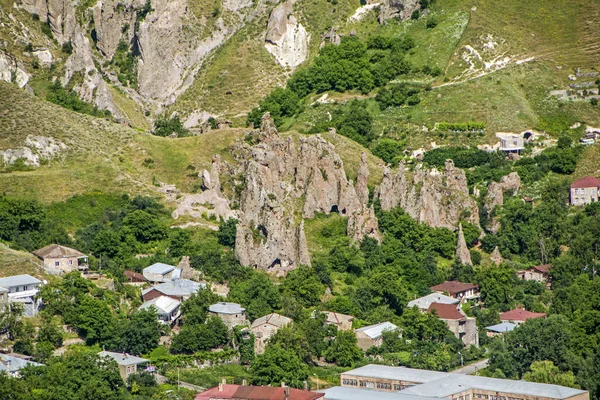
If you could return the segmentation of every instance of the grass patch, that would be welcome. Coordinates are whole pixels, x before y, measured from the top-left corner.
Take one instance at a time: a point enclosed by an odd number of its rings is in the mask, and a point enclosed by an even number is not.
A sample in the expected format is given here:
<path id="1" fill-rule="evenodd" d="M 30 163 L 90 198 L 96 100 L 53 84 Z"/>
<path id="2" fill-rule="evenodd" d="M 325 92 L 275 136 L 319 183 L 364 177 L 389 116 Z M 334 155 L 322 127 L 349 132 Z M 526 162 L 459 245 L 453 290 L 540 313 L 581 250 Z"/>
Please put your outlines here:
<path id="1" fill-rule="evenodd" d="M 193 368 L 185 369 L 181 369 L 179 373 L 180 380 L 186 382 L 199 386 L 207 388 L 216 387 L 220 382 L 225 378 L 228 384 L 241 384 L 244 379 L 249 383 L 252 378 L 252 375 L 245 366 L 234 364 L 226 364 L 202 369 Z M 172 378 L 177 376 L 177 371 L 172 371 L 166 375 Z"/>

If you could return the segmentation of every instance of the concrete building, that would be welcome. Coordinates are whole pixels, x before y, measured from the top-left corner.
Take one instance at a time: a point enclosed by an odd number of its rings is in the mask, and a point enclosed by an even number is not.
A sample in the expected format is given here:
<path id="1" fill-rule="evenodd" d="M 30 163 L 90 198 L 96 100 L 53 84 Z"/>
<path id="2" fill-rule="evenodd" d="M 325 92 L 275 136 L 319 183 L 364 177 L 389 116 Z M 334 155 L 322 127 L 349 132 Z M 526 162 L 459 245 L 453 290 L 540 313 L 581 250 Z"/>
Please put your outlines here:
<path id="1" fill-rule="evenodd" d="M 246 315 L 246 309 L 241 307 L 240 304 L 227 302 L 220 302 L 215 304 L 214 304 L 209 307 L 209 314 L 217 316 L 222 320 L 229 329 L 231 329 L 235 326 L 243 325 L 247 325 L 248 321 Z"/>
<path id="2" fill-rule="evenodd" d="M 176 300 L 183 301 L 189 298 L 193 294 L 206 287 L 206 284 L 200 283 L 185 279 L 181 279 L 156 285 L 150 288 L 142 290 L 142 297 L 144 301 L 152 300 L 154 298 L 162 296 L 166 296 Z"/>
<path id="3" fill-rule="evenodd" d="M 349 387 L 336 386 L 328 389 L 322 390 L 321 391 L 324 395 L 324 400 L 368 400 L 372 399 L 381 400 L 440 400 L 438 397 L 427 397 L 405 394 L 402 392 L 379 392 L 374 395 L 374 390 Z"/>
<path id="4" fill-rule="evenodd" d="M 9 303 L 19 303 L 23 305 L 24 316 L 29 317 L 37 315 L 42 301 L 41 299 L 37 297 L 39 290 L 43 283 L 43 282 L 38 279 L 26 274 L 19 275 L 2 278 L 0 278 L 0 290 L 3 299 L 6 294 Z"/>
<path id="5" fill-rule="evenodd" d="M 325 394 L 310 391 L 291 388 L 289 386 L 281 387 L 257 386 L 252 386 L 228 384 L 221 383 L 217 386 L 200 393 L 196 395 L 195 400 L 287 400 L 322 400 Z"/>
<path id="6" fill-rule="evenodd" d="M 555 385 L 484 377 L 423 370 L 401 367 L 393 367 L 377 365 L 369 365 L 340 374 L 340 383 L 342 387 L 370 389 L 381 392 L 394 392 L 399 395 L 416 396 L 412 398 L 399 396 L 396 400 L 428 400 L 432 398 L 458 400 L 473 400 L 477 399 L 496 400 L 589 400 L 589 395 L 587 391 Z M 351 393 L 346 397 L 337 396 L 335 400 L 354 400 Z M 378 393 L 364 398 L 380 398 Z"/>
<path id="7" fill-rule="evenodd" d="M 515 328 L 517 327 L 517 325 L 509 322 L 502 322 L 502 323 L 491 326 L 486 327 L 486 336 L 491 337 L 493 337 L 504 334 L 511 331 Z"/>
<path id="8" fill-rule="evenodd" d="M 445 304 L 458 304 L 460 300 L 456 299 L 457 298 L 447 296 L 439 293 L 432 293 L 425 296 L 411 301 L 407 304 L 408 308 L 416 307 L 422 311 L 427 311 L 432 303 Z"/>
<path id="9" fill-rule="evenodd" d="M 111 359 L 115 361 L 118 365 L 120 374 L 123 380 L 126 382 L 129 375 L 137 373 L 138 369 L 138 365 L 145 364 L 149 362 L 149 360 L 124 353 L 120 353 L 105 351 L 103 351 L 97 354 L 101 357 L 106 357 Z"/>
<path id="10" fill-rule="evenodd" d="M 7 354 L 0 353 L 0 373 L 5 372 L 9 375 L 15 377 L 20 377 L 20 370 L 27 366 L 42 366 L 45 364 L 41 364 L 34 362 L 30 361 L 31 357 L 23 355 L 13 353 Z"/>
<path id="11" fill-rule="evenodd" d="M 156 284 L 161 283 L 178 280 L 181 278 L 181 269 L 174 266 L 162 263 L 156 263 L 144 269 L 143 270 L 143 275 L 148 282 Z"/>
<path id="12" fill-rule="evenodd" d="M 377 324 L 363 327 L 355 330 L 355 334 L 357 338 L 357 343 L 358 347 L 365 351 L 374 346 L 381 346 L 383 342 L 383 331 L 392 331 L 399 328 L 391 322 L 385 322 Z"/>
<path id="13" fill-rule="evenodd" d="M 448 304 L 432 303 L 427 312 L 435 312 L 439 319 L 445 322 L 449 330 L 468 347 L 472 345 L 478 347 L 479 345 L 478 329 L 476 323 L 476 318 L 468 317 L 457 304 Z"/>
<path id="14" fill-rule="evenodd" d="M 266 343 L 279 329 L 292 323 L 292 319 L 289 318 L 276 313 L 272 313 L 256 319 L 251 325 L 250 330 L 255 336 L 255 345 L 254 343 L 255 354 L 263 354 L 264 352 Z"/>
<path id="15" fill-rule="evenodd" d="M 355 318 L 354 316 L 338 313 L 336 312 L 324 311 L 321 313 L 325 314 L 326 318 L 325 323 L 329 325 L 335 325 L 338 330 L 352 330 L 352 322 Z"/>
<path id="16" fill-rule="evenodd" d="M 138 310 L 147 310 L 153 308 L 156 312 L 159 323 L 173 325 L 180 315 L 180 310 L 181 302 L 172 298 L 165 296 L 161 296 L 152 299 L 145 302 L 140 306 Z"/>
<path id="17" fill-rule="evenodd" d="M 535 281 L 541 283 L 547 284 L 549 279 L 549 270 L 552 264 L 545 264 L 531 267 L 517 272 L 517 275 L 519 279 L 527 281 Z"/>
<path id="18" fill-rule="evenodd" d="M 500 318 L 501 322 L 507 322 L 516 324 L 517 326 L 526 321 L 528 319 L 543 318 L 547 317 L 545 313 L 541 313 L 531 312 L 526 310 L 522 308 L 518 308 L 506 312 L 500 313 Z"/>
<path id="19" fill-rule="evenodd" d="M 442 283 L 429 288 L 434 292 L 440 294 L 445 294 L 453 298 L 461 300 L 466 299 L 466 300 L 475 299 L 479 297 L 478 285 L 470 283 L 465 283 L 457 281 L 446 281 Z"/>
<path id="20" fill-rule="evenodd" d="M 41 260 L 45 269 L 50 272 L 61 272 L 68 273 L 74 271 L 83 271 L 88 269 L 88 256 L 75 249 L 56 244 L 52 244 L 33 252 L 33 254 Z"/>
<path id="21" fill-rule="evenodd" d="M 520 153 L 524 148 L 524 139 L 521 134 L 511 133 L 497 133 L 496 136 L 500 142 L 499 150 L 504 152 L 511 153 Z"/>
<path id="22" fill-rule="evenodd" d="M 586 176 L 573 182 L 570 187 L 570 204 L 576 206 L 590 204 L 598 201 L 600 186 L 600 179 L 590 176 Z"/>

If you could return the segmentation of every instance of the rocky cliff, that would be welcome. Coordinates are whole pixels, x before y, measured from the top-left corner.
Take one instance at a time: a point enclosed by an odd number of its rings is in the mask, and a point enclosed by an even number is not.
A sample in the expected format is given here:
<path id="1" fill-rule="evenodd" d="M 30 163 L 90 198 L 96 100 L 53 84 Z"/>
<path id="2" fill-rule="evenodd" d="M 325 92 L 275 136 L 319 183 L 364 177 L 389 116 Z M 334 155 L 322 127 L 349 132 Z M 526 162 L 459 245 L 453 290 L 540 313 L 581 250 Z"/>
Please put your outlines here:
<path id="1" fill-rule="evenodd" d="M 282 66 L 294 68 L 306 60 L 308 54 L 308 50 L 310 35 L 293 14 L 293 0 L 287 0 L 279 5 L 271 12 L 268 23 L 265 41 L 265 47 L 276 59 Z"/>
<path id="2" fill-rule="evenodd" d="M 389 210 L 394 207 L 400 206 L 413 218 L 420 222 L 436 227 L 456 228 L 460 220 L 465 220 L 479 226 L 479 215 L 477 203 L 469 195 L 466 176 L 464 171 L 455 167 L 453 161 L 448 159 L 442 172 L 435 169 L 427 169 L 420 163 L 411 172 L 402 161 L 395 173 L 389 168 L 385 168 L 382 182 L 376 194 L 383 210 Z"/>
<path id="3" fill-rule="evenodd" d="M 484 199 L 484 203 L 483 210 L 486 214 L 488 218 L 488 222 L 485 228 L 492 233 L 497 233 L 500 228 L 500 223 L 498 219 L 494 218 L 494 211 L 497 206 L 501 206 L 504 202 L 504 196 L 505 192 L 516 193 L 520 190 L 521 185 L 521 181 L 518 173 L 513 172 L 501 178 L 500 182 L 491 182 L 488 186 L 486 195 Z"/>

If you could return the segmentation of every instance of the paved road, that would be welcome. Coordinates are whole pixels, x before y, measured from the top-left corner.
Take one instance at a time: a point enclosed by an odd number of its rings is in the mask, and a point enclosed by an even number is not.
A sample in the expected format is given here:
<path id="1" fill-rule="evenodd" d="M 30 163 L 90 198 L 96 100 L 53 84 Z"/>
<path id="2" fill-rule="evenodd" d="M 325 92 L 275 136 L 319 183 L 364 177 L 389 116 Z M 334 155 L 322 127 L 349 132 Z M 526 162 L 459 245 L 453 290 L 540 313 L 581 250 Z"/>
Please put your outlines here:
<path id="1" fill-rule="evenodd" d="M 487 367 L 488 363 L 488 359 L 485 359 L 480 361 L 467 365 L 462 368 L 457 369 L 453 371 L 451 371 L 451 373 L 468 375 L 476 373 L 477 371 Z"/>

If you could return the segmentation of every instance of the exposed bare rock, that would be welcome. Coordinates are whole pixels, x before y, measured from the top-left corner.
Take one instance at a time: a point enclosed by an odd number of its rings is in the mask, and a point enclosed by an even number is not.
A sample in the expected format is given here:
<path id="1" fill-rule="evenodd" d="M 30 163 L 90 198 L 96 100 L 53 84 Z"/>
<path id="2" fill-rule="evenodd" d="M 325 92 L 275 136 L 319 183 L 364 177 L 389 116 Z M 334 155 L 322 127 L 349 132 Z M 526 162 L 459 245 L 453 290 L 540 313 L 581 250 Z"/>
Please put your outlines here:
<path id="1" fill-rule="evenodd" d="M 287 0 L 273 9 L 269 18 L 265 42 L 265 47 L 276 59 L 283 66 L 295 68 L 307 59 L 308 53 L 308 48 L 310 36 L 304 27 L 299 23 L 294 15 L 292 15 L 294 0 Z"/>
<path id="2" fill-rule="evenodd" d="M 199 271 L 192 268 L 190 264 L 190 256 L 183 256 L 177 266 L 178 268 L 182 269 L 181 278 L 184 279 L 188 279 L 198 281 L 200 277 Z"/>
<path id="3" fill-rule="evenodd" d="M 488 222 L 486 229 L 493 233 L 497 233 L 501 226 L 499 220 L 493 217 L 493 212 L 497 206 L 502 206 L 504 201 L 504 192 L 511 192 L 515 195 L 520 189 L 521 183 L 519 175 L 515 172 L 513 172 L 503 177 L 502 177 L 499 183 L 495 182 L 491 182 L 488 186 L 487 194 L 484 200 L 484 211 L 488 217 Z"/>
<path id="4" fill-rule="evenodd" d="M 490 256 L 490 260 L 495 264 L 498 265 L 502 264 L 504 260 L 503 259 L 499 250 L 498 246 L 496 246 Z"/>
<path id="5" fill-rule="evenodd" d="M 369 170 L 367 162 L 367 156 L 364 151 L 361 156 L 361 162 L 360 166 L 358 170 L 356 184 L 356 193 L 358 197 L 359 202 L 365 207 L 368 203 L 369 195 L 368 182 L 369 174 Z"/>
<path id="6" fill-rule="evenodd" d="M 404 21 L 409 20 L 413 12 L 420 9 L 419 0 L 383 0 L 380 5 L 379 18 L 379 23 L 384 24 L 386 20 L 394 18 Z"/>
<path id="7" fill-rule="evenodd" d="M 347 227 L 347 235 L 357 241 L 362 241 L 364 237 L 369 236 L 375 239 L 380 243 L 382 238 L 378 228 L 378 221 L 375 215 L 374 208 L 373 206 L 369 207 L 364 207 L 359 211 L 350 214 Z"/>
<path id="8" fill-rule="evenodd" d="M 14 149 L 0 150 L 0 161 L 6 165 L 14 164 L 17 160 L 21 160 L 25 165 L 30 166 L 39 167 L 41 160 L 50 160 L 59 156 L 67 147 L 65 144 L 50 137 L 38 136 L 29 135 L 25 140 L 22 147 Z"/>
<path id="9" fill-rule="evenodd" d="M 469 249 L 468 249 L 462 228 L 462 224 L 459 223 L 457 244 L 456 248 L 455 257 L 461 264 L 472 266 L 473 264 L 471 260 Z"/>
<path id="10" fill-rule="evenodd" d="M 382 182 L 376 194 L 383 210 L 389 210 L 399 205 L 413 218 L 420 222 L 436 227 L 444 227 L 455 229 L 460 220 L 464 219 L 479 226 L 478 208 L 477 203 L 469 196 L 465 172 L 455 167 L 452 161 L 448 159 L 443 173 L 435 169 L 426 169 L 422 164 L 418 164 L 413 172 L 407 170 L 403 162 L 400 163 L 395 175 L 389 167 L 384 168 L 384 174 Z"/>
<path id="11" fill-rule="evenodd" d="M 129 43 L 133 40 L 136 15 L 136 8 L 143 6 L 143 1 L 121 0 L 104 0 L 96 3 L 93 9 L 92 13 L 96 35 L 96 47 L 106 58 L 111 59 L 114 55 L 121 38 Z M 122 32 L 127 25 L 129 28 Z"/>
<path id="12" fill-rule="evenodd" d="M 0 80 L 8 82 L 15 83 L 18 87 L 22 88 L 26 86 L 30 78 L 29 74 L 26 72 L 24 67 L 20 65 L 17 61 L 13 56 L 0 51 Z"/>

